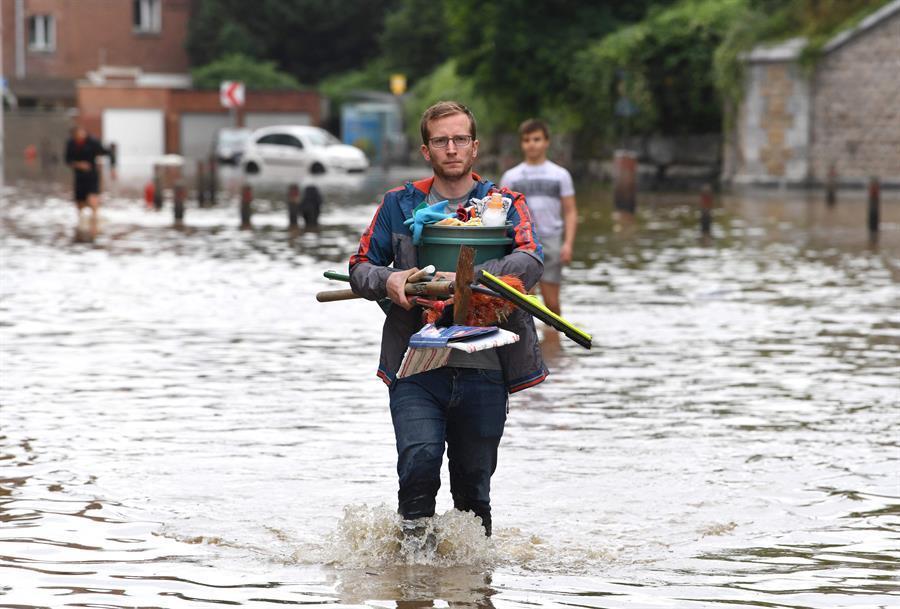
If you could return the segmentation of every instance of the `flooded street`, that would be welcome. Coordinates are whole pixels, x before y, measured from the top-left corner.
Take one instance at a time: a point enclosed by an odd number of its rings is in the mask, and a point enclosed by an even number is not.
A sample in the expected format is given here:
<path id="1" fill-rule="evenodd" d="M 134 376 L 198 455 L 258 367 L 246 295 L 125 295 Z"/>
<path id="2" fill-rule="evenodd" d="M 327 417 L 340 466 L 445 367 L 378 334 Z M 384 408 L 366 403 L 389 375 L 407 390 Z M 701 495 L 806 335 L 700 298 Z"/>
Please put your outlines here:
<path id="1" fill-rule="evenodd" d="M 485 540 L 475 519 L 452 511 L 446 467 L 435 520 L 439 553 L 433 557 L 412 556 L 397 540 L 395 447 L 385 387 L 375 375 L 383 314 L 373 302 L 318 303 L 316 291 L 346 287 L 321 277 L 328 268 L 342 272 L 374 210 L 376 194 L 399 180 L 374 174 L 364 183 L 327 194 L 319 231 L 289 236 L 283 204 L 254 214 L 254 230 L 241 232 L 236 198 L 209 209 L 188 208 L 183 230 L 172 229 L 171 207 L 153 213 L 134 197 L 107 197 L 95 243 L 74 240 L 74 212 L 67 190 L 7 189 L 0 205 L 2 277 L 0 283 L 0 607 L 270 607 L 284 605 L 403 607 L 896 607 L 900 602 L 900 193 L 883 192 L 882 231 L 876 244 L 866 234 L 864 194 L 841 193 L 837 208 L 827 209 L 821 196 L 789 191 L 725 197 L 716 213 L 713 239 L 700 241 L 696 194 L 641 198 L 635 226 L 615 225 L 608 192 L 578 189 L 581 221 L 574 259 L 563 288 L 563 314 L 595 336 L 591 352 L 564 339 L 561 349 L 548 349 L 549 380 L 512 398 L 492 493 L 494 538 Z"/>

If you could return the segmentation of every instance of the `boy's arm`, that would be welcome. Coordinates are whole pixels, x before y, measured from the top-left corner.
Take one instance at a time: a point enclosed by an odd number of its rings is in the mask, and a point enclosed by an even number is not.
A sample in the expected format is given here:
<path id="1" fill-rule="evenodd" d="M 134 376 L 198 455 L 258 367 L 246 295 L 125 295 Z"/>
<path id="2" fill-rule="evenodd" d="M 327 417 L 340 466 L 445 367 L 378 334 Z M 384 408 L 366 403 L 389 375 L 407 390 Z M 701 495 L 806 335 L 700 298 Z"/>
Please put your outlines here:
<path id="1" fill-rule="evenodd" d="M 561 196 L 564 227 L 564 241 L 561 248 L 560 259 L 563 264 L 568 264 L 571 262 L 577 226 L 577 209 L 575 195 Z"/>

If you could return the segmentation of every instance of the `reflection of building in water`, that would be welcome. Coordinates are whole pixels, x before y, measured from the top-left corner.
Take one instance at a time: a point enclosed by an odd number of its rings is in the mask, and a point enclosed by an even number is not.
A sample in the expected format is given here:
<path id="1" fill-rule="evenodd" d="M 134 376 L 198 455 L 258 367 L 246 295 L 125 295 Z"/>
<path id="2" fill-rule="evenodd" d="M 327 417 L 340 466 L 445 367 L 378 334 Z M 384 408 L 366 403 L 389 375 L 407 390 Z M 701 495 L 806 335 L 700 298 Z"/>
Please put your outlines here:
<path id="1" fill-rule="evenodd" d="M 724 179 L 743 184 L 803 184 L 824 182 L 832 165 L 842 183 L 863 185 L 870 175 L 877 175 L 886 183 L 900 184 L 900 80 L 898 76 L 900 52 L 900 0 L 894 0 L 856 26 L 836 36 L 825 45 L 812 72 L 798 61 L 807 42 L 803 39 L 792 39 L 777 46 L 755 49 L 746 56 L 745 92 L 726 152 Z"/>

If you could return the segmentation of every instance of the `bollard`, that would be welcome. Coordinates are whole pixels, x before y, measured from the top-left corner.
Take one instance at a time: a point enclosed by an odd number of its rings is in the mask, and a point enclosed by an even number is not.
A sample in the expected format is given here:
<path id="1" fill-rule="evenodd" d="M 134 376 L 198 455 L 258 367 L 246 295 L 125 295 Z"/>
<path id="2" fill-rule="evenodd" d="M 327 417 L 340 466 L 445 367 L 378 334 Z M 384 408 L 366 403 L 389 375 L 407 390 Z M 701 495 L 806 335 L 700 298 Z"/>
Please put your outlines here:
<path id="1" fill-rule="evenodd" d="M 163 184 L 162 167 L 157 164 L 154 168 L 154 175 L 153 182 L 154 186 L 153 197 L 153 205 L 156 211 L 160 211 L 163 206 Z"/>
<path id="2" fill-rule="evenodd" d="M 868 189 L 868 224 L 869 232 L 873 234 L 879 232 L 880 216 L 880 183 L 877 175 L 870 177 Z"/>
<path id="3" fill-rule="evenodd" d="M 198 206 L 202 208 L 206 206 L 206 177 L 205 164 L 203 160 L 197 160 L 196 167 L 196 189 Z"/>
<path id="4" fill-rule="evenodd" d="M 711 235 L 712 219 L 713 196 L 711 187 L 709 184 L 705 184 L 701 189 L 700 206 L 700 219 L 701 231 L 703 235 Z"/>
<path id="5" fill-rule="evenodd" d="M 298 184 L 293 183 L 288 186 L 287 197 L 288 221 L 289 228 L 293 229 L 298 227 L 298 218 L 300 210 L 300 189 Z"/>
<path id="6" fill-rule="evenodd" d="M 302 200 L 300 204 L 300 209 L 303 216 L 306 228 L 314 228 L 318 227 L 318 221 L 323 201 L 321 193 L 317 187 L 313 185 L 309 185 L 304 188 Z"/>
<path id="7" fill-rule="evenodd" d="M 251 186 L 247 184 L 243 184 L 241 191 L 240 211 L 241 221 L 241 229 L 247 229 L 251 228 L 252 205 L 253 195 Z"/>
<path id="8" fill-rule="evenodd" d="M 174 221 L 176 226 L 181 226 L 183 223 L 185 207 L 186 191 L 187 193 L 186 187 L 182 181 L 178 181 L 174 187 L 173 208 L 173 213 Z"/>
<path id="9" fill-rule="evenodd" d="M 637 157 L 635 152 L 626 150 L 616 150 L 614 156 L 614 209 L 634 214 L 636 207 L 636 179 Z"/>
<path id="10" fill-rule="evenodd" d="M 835 164 L 832 163 L 829 168 L 826 184 L 826 203 L 829 207 L 833 207 L 836 203 L 837 175 Z"/>
<path id="11" fill-rule="evenodd" d="M 214 154 L 209 156 L 209 177 L 207 182 L 209 190 L 207 199 L 210 206 L 214 206 L 216 204 L 218 185 L 218 168 L 216 156 Z"/>

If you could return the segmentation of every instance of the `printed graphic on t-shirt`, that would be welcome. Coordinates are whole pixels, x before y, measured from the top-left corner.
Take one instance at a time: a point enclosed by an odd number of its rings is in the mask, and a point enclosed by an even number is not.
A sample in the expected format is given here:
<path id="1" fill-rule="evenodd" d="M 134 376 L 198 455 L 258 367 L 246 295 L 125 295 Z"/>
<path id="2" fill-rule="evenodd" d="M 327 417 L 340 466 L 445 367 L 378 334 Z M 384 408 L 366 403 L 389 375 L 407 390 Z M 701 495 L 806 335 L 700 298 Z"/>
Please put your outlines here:
<path id="1" fill-rule="evenodd" d="M 531 196 L 538 196 L 561 197 L 561 186 L 559 180 L 535 178 L 533 179 L 523 178 L 513 182 L 509 189 Z"/>
<path id="2" fill-rule="evenodd" d="M 564 225 L 562 217 L 561 198 L 575 194 L 571 175 L 566 169 L 548 160 L 538 165 L 530 165 L 523 162 L 507 171 L 501 179 L 501 184 L 525 195 L 538 235 L 557 236 L 562 234 Z"/>

